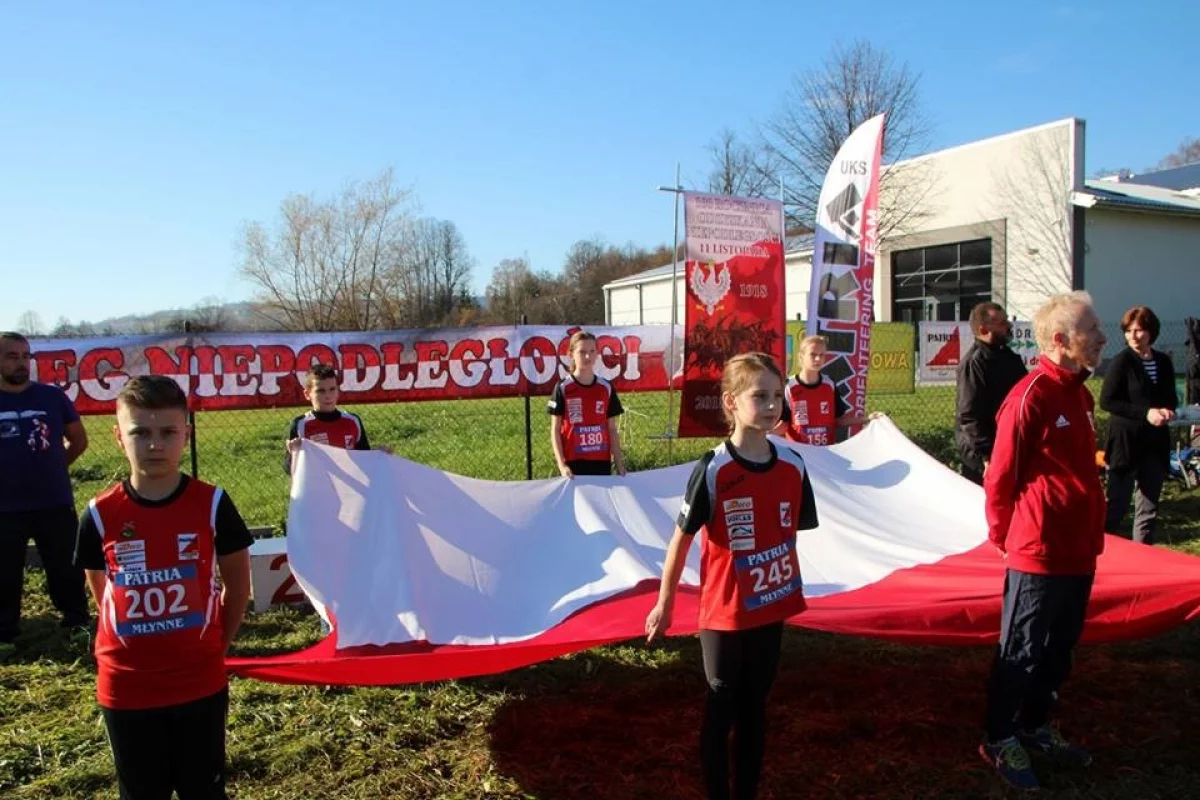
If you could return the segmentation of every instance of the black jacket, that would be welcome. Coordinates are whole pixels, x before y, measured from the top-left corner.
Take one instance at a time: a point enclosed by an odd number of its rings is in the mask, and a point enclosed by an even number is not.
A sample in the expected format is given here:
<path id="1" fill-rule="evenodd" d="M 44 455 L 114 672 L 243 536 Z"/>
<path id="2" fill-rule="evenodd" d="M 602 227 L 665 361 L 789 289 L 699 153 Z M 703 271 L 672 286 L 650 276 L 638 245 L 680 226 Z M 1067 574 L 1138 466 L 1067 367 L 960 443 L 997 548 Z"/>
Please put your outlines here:
<path id="1" fill-rule="evenodd" d="M 996 346 L 976 339 L 959 365 L 957 374 L 955 438 L 960 458 L 964 464 L 978 471 L 983 470 L 983 460 L 990 460 L 996 432 L 996 415 L 1001 404 L 1013 386 L 1027 374 L 1023 359 L 1006 346 Z"/>
<path id="2" fill-rule="evenodd" d="M 1186 399 L 1188 403 L 1200 403 L 1200 319 L 1188 317 L 1185 322 L 1187 337 L 1187 364 L 1185 372 L 1186 376 Z"/>
<path id="3" fill-rule="evenodd" d="M 1110 414 L 1106 444 L 1106 463 L 1111 468 L 1131 467 L 1146 457 L 1158 459 L 1165 465 L 1169 459 L 1170 445 L 1169 429 L 1165 426 L 1156 427 L 1147 422 L 1146 415 L 1151 408 L 1176 409 L 1178 404 L 1173 365 L 1169 355 L 1153 349 L 1158 378 L 1157 382 L 1151 382 L 1139 356 L 1129 347 L 1125 347 L 1109 364 L 1101 390 L 1100 407 Z"/>

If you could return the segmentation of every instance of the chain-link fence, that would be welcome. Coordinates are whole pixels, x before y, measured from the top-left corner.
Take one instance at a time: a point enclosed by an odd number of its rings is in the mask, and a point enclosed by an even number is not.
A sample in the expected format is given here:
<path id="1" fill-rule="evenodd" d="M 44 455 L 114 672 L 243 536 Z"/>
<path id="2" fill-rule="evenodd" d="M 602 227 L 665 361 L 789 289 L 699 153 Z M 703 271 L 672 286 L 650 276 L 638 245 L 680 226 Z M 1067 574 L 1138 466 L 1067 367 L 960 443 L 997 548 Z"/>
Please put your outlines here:
<path id="1" fill-rule="evenodd" d="M 370 404 L 344 407 L 361 415 L 372 446 L 387 446 L 398 456 L 436 468 L 476 478 L 506 480 L 557 476 L 549 439 L 550 419 L 542 397 L 525 398 Z M 194 463 L 197 476 L 225 487 L 251 525 L 281 528 L 286 516 L 289 480 L 283 468 L 285 442 L 291 421 L 304 407 L 236 411 L 209 411 L 194 415 Z M 629 470 L 649 469 L 692 460 L 716 443 L 715 439 L 673 439 L 668 435 L 678 418 L 678 393 L 651 392 L 621 395 L 626 412 L 620 419 L 621 436 Z M 953 439 L 954 385 L 918 386 L 909 394 L 870 393 L 867 410 L 886 412 L 905 434 L 942 462 L 958 467 Z M 126 474 L 126 465 L 113 436 L 112 416 L 84 417 L 91 445 L 71 469 L 79 505 Z M 1156 347 L 1171 353 L 1178 373 L 1186 362 L 1185 329 L 1182 323 L 1165 324 Z M 1109 357 L 1126 345 L 1118 325 L 1107 325 Z M 192 473 L 193 458 L 185 454 L 183 471 Z M 1097 420 L 1102 442 L 1106 415 L 1100 413 Z M 1088 384 L 1099 395 L 1099 376 Z"/>

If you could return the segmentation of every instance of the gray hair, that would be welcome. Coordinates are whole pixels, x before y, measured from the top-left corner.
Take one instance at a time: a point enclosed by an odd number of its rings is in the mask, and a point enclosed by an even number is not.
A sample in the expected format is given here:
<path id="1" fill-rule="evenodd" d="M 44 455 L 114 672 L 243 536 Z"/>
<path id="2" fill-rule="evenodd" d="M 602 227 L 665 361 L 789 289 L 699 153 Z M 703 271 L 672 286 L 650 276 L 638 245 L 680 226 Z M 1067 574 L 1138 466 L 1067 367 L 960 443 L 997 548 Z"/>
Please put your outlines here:
<path id="1" fill-rule="evenodd" d="M 1083 310 L 1089 309 L 1094 312 L 1094 304 L 1091 295 L 1085 291 L 1072 291 L 1051 296 L 1046 303 L 1035 312 L 1032 322 L 1036 341 L 1041 352 L 1048 353 L 1054 349 L 1054 336 L 1057 332 L 1068 336 L 1076 327 Z"/>

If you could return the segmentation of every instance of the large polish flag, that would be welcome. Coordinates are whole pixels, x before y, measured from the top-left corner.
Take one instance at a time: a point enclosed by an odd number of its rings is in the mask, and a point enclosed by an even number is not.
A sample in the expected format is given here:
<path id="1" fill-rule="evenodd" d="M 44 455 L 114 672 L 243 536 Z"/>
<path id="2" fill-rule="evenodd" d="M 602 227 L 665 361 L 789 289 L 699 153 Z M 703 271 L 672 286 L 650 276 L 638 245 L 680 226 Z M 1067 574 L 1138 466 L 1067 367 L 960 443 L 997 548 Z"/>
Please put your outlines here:
<path id="1" fill-rule="evenodd" d="M 496 673 L 643 634 L 691 464 L 615 477 L 493 483 L 454 475 L 379 452 L 346 451 L 305 442 L 293 478 L 287 551 L 293 575 L 312 601 L 333 621 L 333 634 L 307 650 L 277 656 L 229 659 L 229 668 L 244 676 L 279 682 L 358 685 L 406 683 Z M 827 448 L 796 445 L 808 464 L 821 525 L 796 537 L 809 608 L 789 621 L 795 625 L 827 631 L 933 644 L 987 644 L 997 639 L 1004 561 L 986 540 L 982 490 L 940 464 L 903 436 L 890 420 L 878 419 L 849 441 Z M 1151 635 L 1200 616 L 1200 558 L 1108 537 L 1099 565 L 1084 635 L 1086 641 L 1110 641 Z M 690 548 L 670 634 L 690 634 L 697 630 L 699 547 Z"/>

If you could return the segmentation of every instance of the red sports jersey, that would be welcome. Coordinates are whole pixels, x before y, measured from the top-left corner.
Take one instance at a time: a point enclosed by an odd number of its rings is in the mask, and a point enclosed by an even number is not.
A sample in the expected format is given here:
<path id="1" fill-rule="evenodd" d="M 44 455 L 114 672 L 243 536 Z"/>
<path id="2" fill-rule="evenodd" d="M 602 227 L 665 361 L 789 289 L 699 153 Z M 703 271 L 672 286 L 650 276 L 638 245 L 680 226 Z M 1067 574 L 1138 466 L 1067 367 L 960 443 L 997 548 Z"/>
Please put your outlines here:
<path id="1" fill-rule="evenodd" d="M 97 694 L 100 705 L 112 709 L 142 709 L 181 704 L 212 695 L 226 686 L 219 591 L 216 579 L 216 517 L 223 490 L 197 480 L 190 480 L 180 496 L 166 506 L 148 506 L 135 502 L 119 484 L 91 501 L 88 510 L 101 537 L 107 580 L 100 611 L 95 650 L 98 667 Z"/>
<path id="2" fill-rule="evenodd" d="M 611 446 L 608 423 L 610 418 L 621 414 L 623 410 L 614 388 L 607 380 L 596 376 L 591 384 L 582 384 L 571 375 L 557 385 L 548 404 L 549 413 L 561 417 L 559 429 L 566 461 L 609 461 L 611 457 Z"/>
<path id="3" fill-rule="evenodd" d="M 691 477 L 678 526 L 690 535 L 702 529 L 700 629 L 738 631 L 784 620 L 805 609 L 803 586 L 796 550 L 796 531 L 817 527 L 815 504 L 802 459 L 792 448 L 774 448 L 770 462 L 752 463 L 740 457 L 728 441 L 706 454 L 698 463 Z"/>
<path id="4" fill-rule="evenodd" d="M 298 438 L 311 440 L 321 444 L 346 449 L 369 449 L 360 444 L 365 440 L 364 429 L 361 419 L 355 414 L 339 410 L 327 413 L 311 411 L 294 419 L 290 438 Z"/>
<path id="5" fill-rule="evenodd" d="M 782 419 L 787 424 L 786 433 L 788 438 L 801 443 L 825 446 L 835 442 L 836 422 L 844 403 L 841 399 L 833 382 L 826 376 L 822 375 L 819 381 L 814 385 L 804 383 L 794 376 L 786 384 L 784 390 L 785 409 Z"/>

